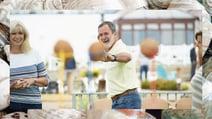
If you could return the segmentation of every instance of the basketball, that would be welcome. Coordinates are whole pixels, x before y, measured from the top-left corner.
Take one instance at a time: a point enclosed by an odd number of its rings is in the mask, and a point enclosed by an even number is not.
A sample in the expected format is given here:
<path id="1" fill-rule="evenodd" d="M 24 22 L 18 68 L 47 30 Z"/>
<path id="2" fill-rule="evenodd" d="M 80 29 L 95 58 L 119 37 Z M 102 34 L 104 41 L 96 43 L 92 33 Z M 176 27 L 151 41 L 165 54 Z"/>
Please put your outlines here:
<path id="1" fill-rule="evenodd" d="M 93 42 L 89 48 L 89 55 L 91 60 L 94 61 L 102 61 L 104 57 L 104 52 L 105 54 L 104 50 L 104 46 L 99 42 L 94 42 L 94 44 Z"/>
<path id="2" fill-rule="evenodd" d="M 71 45 L 70 45 L 68 41 L 64 40 L 58 40 L 54 47 L 54 51 L 57 57 L 60 57 L 61 54 L 59 53 L 64 53 L 65 55 L 65 59 L 68 58 L 72 58 L 73 56 L 73 49 Z"/>
<path id="3" fill-rule="evenodd" d="M 154 58 L 158 53 L 159 49 L 159 44 L 156 40 L 149 38 L 145 39 L 140 43 L 140 50 L 143 55 L 150 59 Z"/>

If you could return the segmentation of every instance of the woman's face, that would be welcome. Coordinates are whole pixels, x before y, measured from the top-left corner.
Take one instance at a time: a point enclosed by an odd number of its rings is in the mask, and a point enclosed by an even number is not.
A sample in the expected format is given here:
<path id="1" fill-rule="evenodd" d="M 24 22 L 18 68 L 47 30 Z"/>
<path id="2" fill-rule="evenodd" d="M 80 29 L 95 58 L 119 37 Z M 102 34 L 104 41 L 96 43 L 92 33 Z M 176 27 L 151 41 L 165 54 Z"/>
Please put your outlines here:
<path id="1" fill-rule="evenodd" d="M 21 27 L 19 26 L 17 26 L 14 31 L 13 30 L 10 34 L 10 45 L 12 46 L 21 47 L 22 43 L 23 45 L 24 39 L 24 33 Z"/>

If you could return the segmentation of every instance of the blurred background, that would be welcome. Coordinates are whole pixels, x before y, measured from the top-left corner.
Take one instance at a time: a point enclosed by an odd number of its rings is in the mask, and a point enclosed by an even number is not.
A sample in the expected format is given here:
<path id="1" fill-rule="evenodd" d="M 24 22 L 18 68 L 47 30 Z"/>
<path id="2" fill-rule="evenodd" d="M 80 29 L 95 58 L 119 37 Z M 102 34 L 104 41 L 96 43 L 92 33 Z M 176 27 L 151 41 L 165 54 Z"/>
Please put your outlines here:
<path id="1" fill-rule="evenodd" d="M 140 86 L 142 95 L 141 96 L 145 97 L 151 94 L 151 82 L 156 81 L 157 85 L 156 89 L 160 92 L 165 90 L 167 92 L 161 92 L 162 98 L 170 102 L 175 102 L 183 96 L 187 96 L 191 95 L 190 78 L 190 72 L 191 66 L 190 57 L 190 49 L 194 46 L 195 33 L 202 30 L 202 16 L 201 11 L 197 10 L 188 11 L 176 10 L 93 10 L 74 10 L 66 11 L 62 10 L 56 11 L 51 11 L 15 10 L 10 12 L 10 20 L 19 20 L 23 22 L 29 31 L 30 37 L 30 42 L 33 48 L 39 51 L 45 62 L 51 79 L 49 86 L 41 89 L 44 104 L 44 108 L 71 108 L 86 109 L 97 99 L 107 97 L 107 78 L 104 74 L 105 70 L 102 62 L 91 60 L 91 52 L 89 49 L 97 42 L 98 26 L 102 21 L 111 21 L 115 23 L 118 29 L 119 36 L 130 48 L 133 54 L 133 57 L 137 59 L 137 72 L 138 78 L 141 82 Z M 146 38 L 151 38 L 159 42 L 159 52 L 157 56 L 149 60 L 148 64 L 149 68 L 146 79 L 143 74 L 140 78 L 140 67 L 142 64 L 143 59 L 139 55 L 141 54 L 140 45 Z M 91 93 L 97 96 L 88 96 Z M 98 48 L 94 49 L 94 51 L 98 52 Z M 169 94 L 173 96 L 165 96 Z M 88 95 L 85 97 L 82 95 Z"/>
<path id="2" fill-rule="evenodd" d="M 117 25 L 119 37 L 130 47 L 133 57 L 137 59 L 137 77 L 140 82 L 140 87 L 139 92 L 142 98 L 142 109 L 160 109 L 159 112 L 163 109 L 191 109 L 192 103 L 191 97 L 192 91 L 190 85 L 191 66 L 190 57 L 190 50 L 194 45 L 195 33 L 199 31 L 203 31 L 203 50 L 205 51 L 212 37 L 212 28 L 211 24 L 212 20 L 212 6 L 210 0 L 115 0 L 111 1 L 105 0 L 90 0 L 86 2 L 83 0 L 43 0 L 39 1 L 35 0 L 0 0 L 0 56 L 4 64 L 9 64 L 9 27 L 10 20 L 18 20 L 23 21 L 30 33 L 30 42 L 33 48 L 39 51 L 46 65 L 51 80 L 48 87 L 40 88 L 42 93 L 43 109 L 47 109 L 41 113 L 51 113 L 50 117 L 59 116 L 65 110 L 53 110 L 54 114 L 50 109 L 80 109 L 84 110 L 91 109 L 111 109 L 111 101 L 107 95 L 107 79 L 103 63 L 95 60 L 94 55 L 102 52 L 102 48 L 98 44 L 97 35 L 98 33 L 97 28 L 100 23 L 105 20 L 112 21 Z M 145 59 L 141 56 L 141 44 L 148 38 L 153 39 L 159 43 L 159 52 L 156 57 L 149 59 Z M 193 110 L 166 110 L 162 113 L 166 118 L 175 116 L 184 118 L 186 116 L 197 118 L 202 114 Z M 8 98 L 3 97 L 2 95 L 9 95 L 9 87 L 0 82 L 0 87 L 6 89 L 5 94 L 1 93 L 3 107 L 8 106 Z M 145 61 L 149 69 L 147 73 L 147 78 L 143 72 L 141 77 L 140 68 Z M 70 110 L 61 117 L 62 118 L 70 114 L 80 114 L 75 111 Z M 40 113 L 38 109 L 38 114 L 33 110 L 34 117 L 39 116 Z M 157 111 L 150 113 L 156 116 L 161 115 Z M 93 118 L 92 114 L 97 115 L 95 111 L 87 114 Z M 152 100 L 152 97 L 156 97 L 156 99 Z M 152 84 L 156 85 L 153 88 Z M 114 113 L 107 113 L 112 115 Z"/>

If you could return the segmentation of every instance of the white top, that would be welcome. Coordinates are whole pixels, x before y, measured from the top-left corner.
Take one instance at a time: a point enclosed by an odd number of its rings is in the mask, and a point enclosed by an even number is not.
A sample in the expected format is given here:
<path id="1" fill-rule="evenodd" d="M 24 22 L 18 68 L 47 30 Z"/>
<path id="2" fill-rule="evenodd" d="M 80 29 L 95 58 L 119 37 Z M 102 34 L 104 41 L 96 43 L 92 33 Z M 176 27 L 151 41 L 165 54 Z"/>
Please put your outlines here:
<path id="1" fill-rule="evenodd" d="M 36 50 L 32 49 L 34 50 L 29 51 L 29 53 L 23 54 L 25 53 L 19 54 L 12 54 L 11 52 L 10 56 L 12 61 L 10 63 L 10 68 L 15 68 L 19 67 L 28 66 L 33 64 L 37 64 L 43 61 L 39 54 Z"/>
<path id="2" fill-rule="evenodd" d="M 111 97 L 115 95 L 119 94 L 129 89 L 138 88 L 140 83 L 139 82 L 136 75 L 136 63 L 135 59 L 133 59 L 127 63 L 113 62 L 107 62 L 106 65 L 107 72 L 106 73 L 108 80 L 108 84 L 109 94 Z M 114 45 L 112 48 L 108 53 L 115 55 L 125 52 L 126 53 L 131 53 L 127 46 L 121 41 L 123 40 L 118 40 Z"/>
<path id="3" fill-rule="evenodd" d="M 11 63 L 10 72 L 10 82 L 12 82 L 19 79 L 24 79 L 35 78 L 44 77 L 49 80 L 49 79 L 45 65 L 38 53 L 37 51 L 33 50 L 32 50 L 25 54 L 11 54 L 11 58 L 10 65 Z M 40 91 L 37 85 L 31 85 L 30 87 L 23 89 L 10 89 L 10 102 L 22 103 L 29 104 L 40 104 L 42 103 L 41 98 Z"/>

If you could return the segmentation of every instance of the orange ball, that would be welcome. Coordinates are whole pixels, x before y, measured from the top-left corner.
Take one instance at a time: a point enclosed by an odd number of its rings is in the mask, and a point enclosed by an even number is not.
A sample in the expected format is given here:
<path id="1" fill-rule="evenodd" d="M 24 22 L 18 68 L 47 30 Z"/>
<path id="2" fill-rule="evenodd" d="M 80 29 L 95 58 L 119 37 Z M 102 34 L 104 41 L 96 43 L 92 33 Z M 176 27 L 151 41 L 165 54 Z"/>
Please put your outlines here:
<path id="1" fill-rule="evenodd" d="M 105 50 L 103 45 L 99 42 L 95 42 L 92 44 L 91 45 L 89 48 L 89 54 L 92 61 L 102 61 L 104 57 L 105 52 L 103 51 Z"/>
<path id="2" fill-rule="evenodd" d="M 68 41 L 64 40 L 58 40 L 56 44 L 55 45 L 54 49 L 55 53 L 59 53 L 60 51 L 64 51 L 65 53 L 72 52 L 73 52 L 73 48 L 72 47 L 69 43 Z"/>
<path id="3" fill-rule="evenodd" d="M 66 57 L 65 55 L 65 58 L 72 58 L 73 56 L 73 49 L 71 45 L 70 45 L 68 41 L 64 40 L 58 40 L 54 47 L 54 51 L 57 57 L 58 55 L 58 58 L 61 52 L 65 53 Z"/>
<path id="4" fill-rule="evenodd" d="M 149 38 L 147 38 L 143 40 L 140 44 L 140 50 L 143 55 L 150 59 L 154 58 L 158 53 L 159 49 L 159 44 L 156 40 Z"/>

